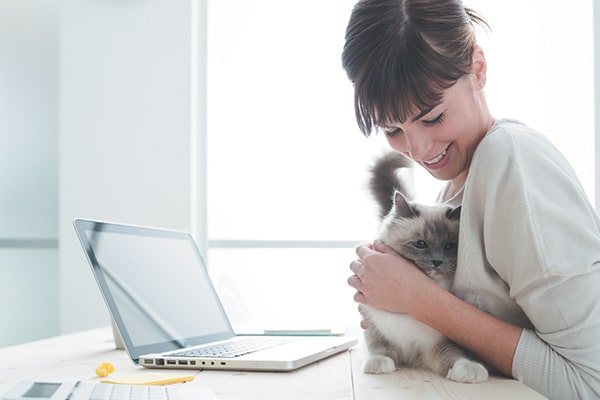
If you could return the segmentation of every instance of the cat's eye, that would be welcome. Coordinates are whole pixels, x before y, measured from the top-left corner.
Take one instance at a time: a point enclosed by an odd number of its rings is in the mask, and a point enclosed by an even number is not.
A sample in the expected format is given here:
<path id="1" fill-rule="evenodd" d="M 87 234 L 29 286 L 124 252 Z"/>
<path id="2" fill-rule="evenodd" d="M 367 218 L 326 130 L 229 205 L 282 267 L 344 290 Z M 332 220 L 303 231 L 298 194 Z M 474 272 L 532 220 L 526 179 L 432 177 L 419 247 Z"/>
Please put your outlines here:
<path id="1" fill-rule="evenodd" d="M 412 242 L 412 245 L 416 248 L 420 249 L 424 249 L 428 247 L 428 245 L 425 241 L 421 240 L 417 240 L 417 241 Z"/>
<path id="2" fill-rule="evenodd" d="M 447 250 L 452 250 L 456 248 L 456 244 L 454 243 L 447 243 L 446 245 L 445 243 L 444 249 Z"/>

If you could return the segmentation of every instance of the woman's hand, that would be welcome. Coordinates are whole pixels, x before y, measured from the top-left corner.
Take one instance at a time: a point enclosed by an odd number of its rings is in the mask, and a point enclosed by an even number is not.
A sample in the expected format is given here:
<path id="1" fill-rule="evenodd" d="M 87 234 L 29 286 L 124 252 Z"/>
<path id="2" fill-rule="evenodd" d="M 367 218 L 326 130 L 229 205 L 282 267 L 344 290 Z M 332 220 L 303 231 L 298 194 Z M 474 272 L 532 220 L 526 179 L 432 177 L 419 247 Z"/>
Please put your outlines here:
<path id="1" fill-rule="evenodd" d="M 354 274 L 348 280 L 348 284 L 357 291 L 353 298 L 356 302 L 395 313 L 409 314 L 413 315 L 419 305 L 419 295 L 438 286 L 426 275 L 409 261 L 379 241 L 375 241 L 372 245 L 359 245 L 355 251 L 359 258 L 350 264 L 350 268 Z"/>

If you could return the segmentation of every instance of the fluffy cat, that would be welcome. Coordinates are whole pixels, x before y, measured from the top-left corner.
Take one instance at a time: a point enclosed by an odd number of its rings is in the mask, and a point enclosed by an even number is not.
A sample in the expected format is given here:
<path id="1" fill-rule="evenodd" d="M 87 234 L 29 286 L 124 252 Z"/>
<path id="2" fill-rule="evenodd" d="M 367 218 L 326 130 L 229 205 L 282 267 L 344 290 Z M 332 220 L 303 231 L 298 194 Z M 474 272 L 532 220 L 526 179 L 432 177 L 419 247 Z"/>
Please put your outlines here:
<path id="1" fill-rule="evenodd" d="M 402 192 L 406 193 L 407 187 L 398 176 L 398 169 L 410 167 L 410 161 L 399 153 L 387 153 L 378 159 L 371 170 L 370 189 L 379 206 L 382 220 L 379 238 L 388 246 L 412 262 L 447 291 L 451 288 L 456 267 L 460 206 L 456 208 L 443 205 L 427 206 L 410 202 Z M 365 306 L 363 312 L 367 325 L 365 332 L 365 339 L 370 355 L 363 367 L 364 372 L 376 374 L 393 372 L 402 365 L 428 369 L 454 381 L 472 383 L 486 381 L 489 373 L 482 364 L 470 360 L 464 351 L 437 331 L 407 315 L 395 314 Z"/>

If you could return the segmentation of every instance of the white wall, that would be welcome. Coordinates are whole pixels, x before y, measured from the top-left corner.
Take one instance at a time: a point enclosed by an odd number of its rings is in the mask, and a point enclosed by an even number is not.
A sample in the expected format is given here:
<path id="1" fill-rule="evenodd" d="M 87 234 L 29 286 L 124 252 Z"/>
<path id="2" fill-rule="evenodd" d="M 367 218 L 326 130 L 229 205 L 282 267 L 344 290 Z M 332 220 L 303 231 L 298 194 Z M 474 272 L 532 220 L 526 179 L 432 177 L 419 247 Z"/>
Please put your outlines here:
<path id="1" fill-rule="evenodd" d="M 191 14 L 193 9 L 191 0 L 146 0 L 142 1 L 84 0 L 70 0 L 65 5 L 61 27 L 60 68 L 59 212 L 60 262 L 60 332 L 69 332 L 106 324 L 110 320 L 72 227 L 73 217 L 86 217 L 187 230 L 191 229 L 190 220 L 195 211 L 194 159 L 190 147 L 194 142 L 192 133 L 191 92 Z"/>
<path id="2" fill-rule="evenodd" d="M 191 113 L 191 106 L 198 107 L 198 97 L 191 86 L 205 83 L 192 79 L 191 68 L 198 42 L 192 46 L 191 13 L 198 11 L 199 0 L 124 0 L 0 0 L 0 11 L 0 201 L 0 346 L 7 345 L 105 324 L 110 320 L 76 238 L 70 221 L 76 216 L 81 216 L 201 231 L 189 222 L 198 216 L 197 202 L 202 200 L 196 169 L 203 164 L 192 157 L 202 145 L 192 134 L 204 124 Z"/>
<path id="3" fill-rule="evenodd" d="M 56 237 L 56 216 L 57 198 L 56 194 L 57 130 L 57 79 L 59 2 L 51 0 L 32 1 L 2 0 L 0 4 L 0 81 L 0 119 L 1 123 L 0 170 L 3 194 L 0 198 L 0 208 L 2 215 L 0 226 L 0 237 L 36 239 Z"/>
<path id="4" fill-rule="evenodd" d="M 0 0 L 0 274 L 0 346 L 8 345 L 54 335 L 58 332 L 57 193 L 57 125 L 59 18 L 61 0 Z"/>
<path id="5" fill-rule="evenodd" d="M 600 163 L 599 159 L 600 151 L 600 73 L 600 6 L 595 0 L 593 3 L 593 14 L 594 50 L 594 74 L 595 78 L 594 93 L 595 102 L 594 106 L 595 116 L 595 181 L 595 206 L 597 211 L 600 212 Z"/>

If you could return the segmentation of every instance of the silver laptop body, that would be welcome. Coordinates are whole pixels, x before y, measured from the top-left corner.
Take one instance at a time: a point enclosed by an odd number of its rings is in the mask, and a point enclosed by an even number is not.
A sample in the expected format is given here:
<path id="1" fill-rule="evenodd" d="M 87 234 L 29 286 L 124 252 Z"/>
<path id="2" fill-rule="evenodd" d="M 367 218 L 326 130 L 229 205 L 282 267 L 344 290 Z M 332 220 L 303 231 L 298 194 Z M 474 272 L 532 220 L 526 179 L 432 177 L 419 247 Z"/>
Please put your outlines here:
<path id="1" fill-rule="evenodd" d="M 236 335 L 209 276 L 207 268 L 194 240 L 189 233 L 185 232 L 76 218 L 74 222 L 75 229 L 101 292 L 131 360 L 138 365 L 149 368 L 254 370 L 271 371 L 290 371 L 348 349 L 358 342 L 355 338 L 342 336 Z M 231 353 L 231 349 L 242 346 L 238 342 L 252 341 L 252 348 Z"/>

